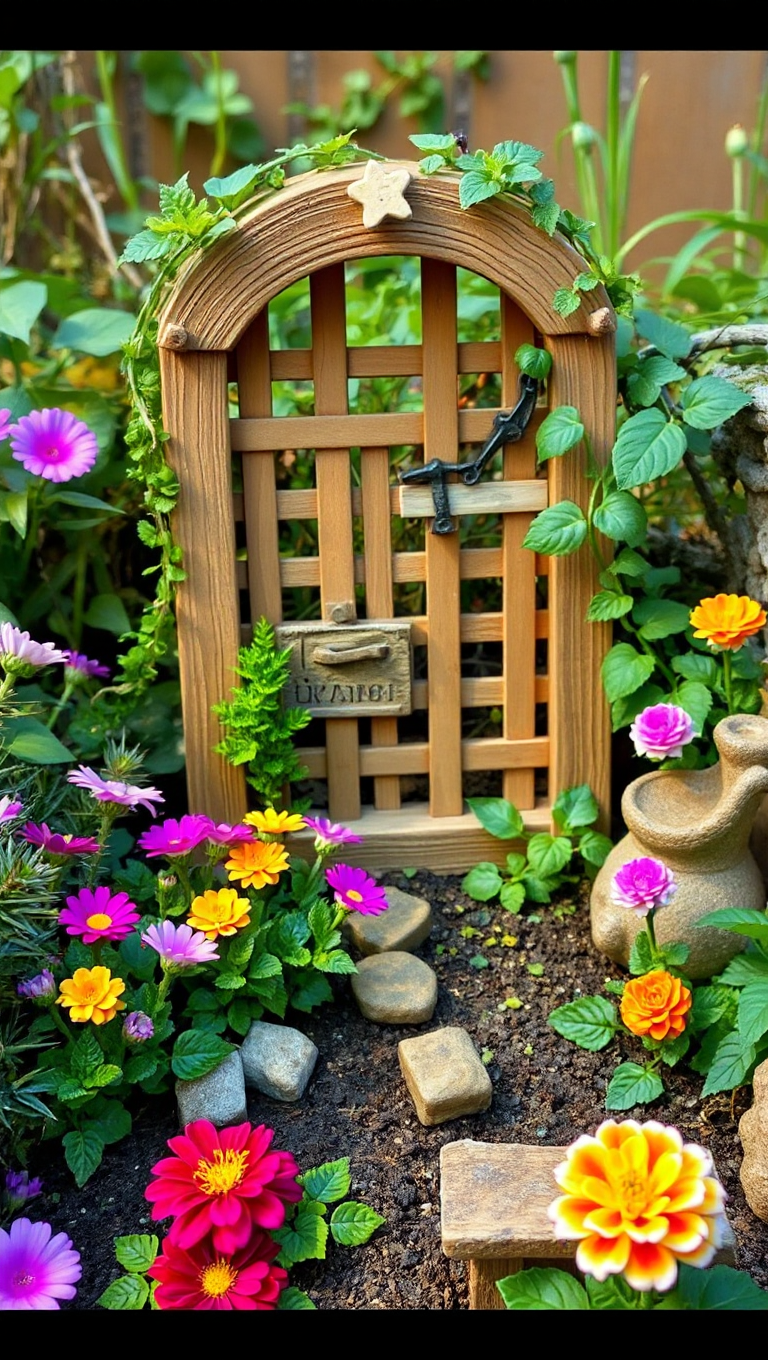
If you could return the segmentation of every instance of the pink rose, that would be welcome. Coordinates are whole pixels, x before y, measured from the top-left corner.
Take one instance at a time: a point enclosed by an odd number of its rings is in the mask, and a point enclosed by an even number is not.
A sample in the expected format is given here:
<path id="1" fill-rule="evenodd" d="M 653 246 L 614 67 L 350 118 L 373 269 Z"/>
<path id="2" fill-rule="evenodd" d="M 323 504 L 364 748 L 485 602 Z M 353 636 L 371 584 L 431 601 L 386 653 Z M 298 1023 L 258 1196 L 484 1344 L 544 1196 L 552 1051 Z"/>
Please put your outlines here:
<path id="1" fill-rule="evenodd" d="M 691 741 L 695 734 L 692 718 L 684 709 L 675 704 L 661 703 L 646 708 L 637 716 L 630 728 L 629 735 L 635 746 L 636 754 L 654 760 L 678 758 L 682 753 L 683 747 Z"/>
<path id="2" fill-rule="evenodd" d="M 645 917 L 649 911 L 668 902 L 676 890 L 676 883 L 672 873 L 663 862 L 649 857 L 642 857 L 627 862 L 614 876 L 611 886 L 611 902 L 632 909 L 639 917 Z"/>

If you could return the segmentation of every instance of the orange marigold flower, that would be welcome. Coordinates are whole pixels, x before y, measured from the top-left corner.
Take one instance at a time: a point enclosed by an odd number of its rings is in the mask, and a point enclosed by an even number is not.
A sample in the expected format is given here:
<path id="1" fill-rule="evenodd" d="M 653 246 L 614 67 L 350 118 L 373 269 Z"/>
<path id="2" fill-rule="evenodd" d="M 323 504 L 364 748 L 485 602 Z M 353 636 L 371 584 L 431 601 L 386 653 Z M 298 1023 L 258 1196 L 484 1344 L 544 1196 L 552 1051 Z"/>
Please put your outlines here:
<path id="1" fill-rule="evenodd" d="M 125 1002 L 117 999 L 125 989 L 125 982 L 119 977 L 112 978 L 110 970 L 102 966 L 96 966 L 91 969 L 81 968 L 75 971 L 72 978 L 63 980 L 60 985 L 60 995 L 56 1003 L 69 1009 L 70 1019 L 75 1022 L 85 1022 L 92 1020 L 94 1024 L 100 1025 L 112 1019 L 118 1011 L 125 1008 Z"/>
<path id="2" fill-rule="evenodd" d="M 257 890 L 269 884 L 277 884 L 280 873 L 289 868 L 287 853 L 282 845 L 255 840 L 233 847 L 225 866 L 228 871 L 230 880 L 239 880 L 242 887 L 252 887 Z"/>
<path id="3" fill-rule="evenodd" d="M 641 1125 L 633 1119 L 618 1123 L 609 1119 L 598 1128 L 595 1136 L 582 1135 L 568 1150 L 566 1160 L 555 1168 L 555 1180 L 565 1193 L 551 1204 L 548 1211 L 557 1239 L 578 1240 L 576 1267 L 602 1282 L 611 1274 L 622 1274 L 633 1289 L 669 1291 L 677 1281 L 678 1260 L 695 1267 L 707 1267 L 723 1240 L 725 1192 L 713 1173 L 712 1159 L 704 1147 L 684 1143 L 678 1131 L 654 1121 Z"/>
<path id="4" fill-rule="evenodd" d="M 690 614 L 690 622 L 695 628 L 694 637 L 705 638 L 710 646 L 728 650 L 736 650 L 743 646 L 746 640 L 766 625 L 766 611 L 758 602 L 747 596 L 728 595 L 721 593 L 716 596 L 702 599 Z"/>
<path id="5" fill-rule="evenodd" d="M 284 811 L 278 812 L 270 805 L 263 812 L 258 810 L 245 815 L 243 819 L 244 823 L 255 827 L 262 834 L 279 835 L 289 832 L 301 831 L 305 826 L 305 821 L 301 815 Z"/>
<path id="6" fill-rule="evenodd" d="M 215 940 L 220 936 L 231 936 L 250 923 L 250 900 L 239 896 L 235 888 L 223 888 L 219 890 L 208 890 L 193 899 L 187 923 L 196 930 L 203 931 L 208 940 Z"/>
<path id="7" fill-rule="evenodd" d="M 663 970 L 655 970 L 630 981 L 625 986 L 620 1007 L 622 1021 L 632 1033 L 642 1037 L 647 1036 L 660 1041 L 669 1037 L 676 1038 L 683 1032 L 686 1022 L 685 1017 L 692 1004 L 691 992 L 680 980 Z"/>

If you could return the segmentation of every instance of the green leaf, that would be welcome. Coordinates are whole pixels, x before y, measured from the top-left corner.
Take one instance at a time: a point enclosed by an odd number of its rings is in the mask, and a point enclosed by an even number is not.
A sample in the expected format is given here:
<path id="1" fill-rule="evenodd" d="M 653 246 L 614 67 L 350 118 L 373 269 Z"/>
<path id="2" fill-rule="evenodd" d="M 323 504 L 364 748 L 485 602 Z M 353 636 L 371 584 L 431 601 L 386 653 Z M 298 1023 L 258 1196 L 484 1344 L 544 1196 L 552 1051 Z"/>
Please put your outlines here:
<path id="1" fill-rule="evenodd" d="M 476 171 L 468 171 L 462 176 L 459 186 L 459 197 L 461 209 L 467 209 L 477 203 L 503 192 L 504 186 L 501 181 L 487 178 L 484 173 Z"/>
<path id="2" fill-rule="evenodd" d="M 159 1251 L 159 1240 L 157 1236 L 143 1234 L 119 1237 L 115 1239 L 115 1253 L 118 1263 L 131 1273 L 137 1274 L 146 1272 L 153 1264 Z"/>
<path id="3" fill-rule="evenodd" d="M 4 724 L 4 736 L 8 744 L 6 748 L 7 754 L 28 763 L 42 765 L 73 762 L 73 754 L 37 719 L 30 717 L 20 717 L 6 720 Z"/>
<path id="4" fill-rule="evenodd" d="M 675 942 L 659 946 L 659 951 L 662 957 L 663 966 L 669 969 L 678 969 L 683 967 L 687 963 L 690 953 L 690 949 L 688 945 L 681 942 Z"/>
<path id="5" fill-rule="evenodd" d="M 626 490 L 641 486 L 671 472 L 681 460 L 686 448 L 686 438 L 681 426 L 668 419 L 658 410 L 654 408 L 634 414 L 621 427 L 613 451 L 613 465 L 619 489 Z"/>
<path id="6" fill-rule="evenodd" d="M 665 1040 L 659 1051 L 663 1062 L 670 1067 L 674 1067 L 686 1054 L 690 1046 L 691 1038 L 687 1032 L 678 1036 L 673 1040 Z"/>
<path id="7" fill-rule="evenodd" d="M 576 311 L 581 304 L 581 298 L 578 292 L 567 288 L 562 287 L 557 289 L 553 297 L 553 307 L 556 313 L 564 317 L 566 317 Z"/>
<path id="8" fill-rule="evenodd" d="M 716 910 L 700 918 L 695 924 L 700 927 L 716 927 L 733 931 L 740 935 L 744 935 L 764 943 L 768 943 L 768 914 L 748 908 L 729 907 Z"/>
<path id="9" fill-rule="evenodd" d="M 557 1008 L 549 1014 L 548 1023 L 563 1037 L 590 1051 L 597 1051 L 605 1047 L 611 1040 L 619 1027 L 616 1007 L 605 998 L 597 996 L 580 997 L 575 1001 Z"/>
<path id="10" fill-rule="evenodd" d="M 768 957 L 760 946 L 752 946 L 744 953 L 738 954 L 730 960 L 723 972 L 719 976 L 718 981 L 724 984 L 732 986 L 745 986 L 768 977 Z"/>
<path id="11" fill-rule="evenodd" d="M 710 375 L 694 380 L 682 393 L 680 402 L 685 422 L 696 429 L 710 430 L 723 423 L 741 409 L 751 404 L 752 399 L 750 395 L 739 390 L 736 386 L 725 379 Z"/>
<path id="12" fill-rule="evenodd" d="M 73 313 L 61 322 L 51 342 L 52 349 L 73 349 L 92 356 L 103 357 L 118 352 L 131 335 L 135 325 L 135 318 L 132 313 L 105 307 L 93 309 L 89 308 Z"/>
<path id="13" fill-rule="evenodd" d="M 523 344 L 516 351 L 514 360 L 521 372 L 540 381 L 546 379 L 551 369 L 552 363 L 552 356 L 547 350 L 528 344 Z"/>
<path id="14" fill-rule="evenodd" d="M 518 883 L 504 882 L 500 891 L 500 904 L 503 909 L 513 914 L 518 914 L 526 899 L 527 893 L 525 883 Z"/>
<path id="15" fill-rule="evenodd" d="M 560 206 L 556 201 L 543 204 L 534 203 L 531 209 L 531 219 L 536 227 L 546 232 L 547 235 L 552 236 L 557 227 L 560 214 Z M 570 291 L 567 296 L 571 296 Z"/>
<path id="16" fill-rule="evenodd" d="M 213 177 L 204 182 L 204 192 L 221 203 L 223 207 L 229 210 L 234 210 L 251 195 L 259 173 L 258 166 L 250 164 L 241 167 L 228 176 L 224 177 Z"/>
<path id="17" fill-rule="evenodd" d="M 687 377 L 686 370 L 662 355 L 653 355 L 646 359 L 642 358 L 642 352 L 639 356 L 639 366 L 629 377 L 628 381 L 631 398 L 634 403 L 643 406 L 651 406 L 658 400 L 663 385 L 674 382 L 679 382 Z"/>
<path id="18" fill-rule="evenodd" d="M 345 1246 L 357 1246 L 369 1240 L 376 1228 L 384 1224 L 385 1219 L 368 1206 L 357 1201 L 348 1201 L 335 1209 L 331 1217 L 330 1224 L 331 1235 L 336 1242 Z"/>
<path id="19" fill-rule="evenodd" d="M 552 819 L 561 830 L 569 831 L 592 825 L 599 817 L 599 807 L 588 783 L 562 790 L 557 796 L 552 808 Z"/>
<path id="20" fill-rule="evenodd" d="M 0 492 L 0 519 L 6 518 L 21 539 L 26 536 L 28 520 L 28 507 L 29 503 L 28 492 L 24 490 L 19 492 Z"/>
<path id="21" fill-rule="evenodd" d="M 527 861 L 526 856 L 517 852 L 509 852 L 506 857 L 506 867 L 509 874 L 518 879 L 525 872 Z"/>
<path id="22" fill-rule="evenodd" d="M 603 590 L 593 596 L 588 606 L 585 617 L 586 622 L 601 622 L 610 621 L 624 616 L 630 612 L 635 602 L 632 596 L 612 590 Z"/>
<path id="23" fill-rule="evenodd" d="M 469 960 L 470 966 L 478 970 L 482 970 L 490 966 L 488 958 L 481 954 L 476 954 Z"/>
<path id="24" fill-rule="evenodd" d="M 309 1197 L 325 1204 L 329 1204 L 341 1199 L 349 1192 L 350 1185 L 349 1158 L 345 1157 L 308 1170 L 299 1177 L 299 1181 Z"/>
<path id="25" fill-rule="evenodd" d="M 293 1310 L 316 1310 L 316 1306 L 305 1292 L 294 1286 L 288 1286 L 280 1292 L 277 1308 L 278 1311 Z"/>
<path id="26" fill-rule="evenodd" d="M 578 409 L 571 406 L 560 406 L 551 411 L 545 418 L 536 432 L 536 446 L 539 463 L 551 458 L 561 456 L 578 444 L 584 438 L 584 426 L 579 417 Z"/>
<path id="27" fill-rule="evenodd" d="M 304 1012 L 309 1012 L 316 1007 L 334 999 L 332 991 L 326 979 L 320 974 L 315 973 L 302 981 L 299 987 L 291 992 L 290 1002 L 293 1008 Z"/>
<path id="28" fill-rule="evenodd" d="M 341 948 L 327 952 L 318 949 L 312 956 L 312 962 L 314 966 L 324 972 L 340 975 L 345 974 L 352 974 L 357 972 L 356 966 L 347 952 Z"/>
<path id="29" fill-rule="evenodd" d="M 702 732 L 707 715 L 712 707 L 713 699 L 711 691 L 707 686 L 697 681 L 684 681 L 677 689 L 675 693 L 675 702 L 687 712 L 693 720 L 697 734 Z"/>
<path id="30" fill-rule="evenodd" d="M 750 983 L 741 992 L 738 1004 L 738 1027 L 740 1038 L 744 1044 L 757 1044 L 768 1030 L 768 980 Z"/>
<path id="31" fill-rule="evenodd" d="M 102 1101 L 105 1107 L 96 1117 L 89 1117 L 87 1127 L 95 1132 L 101 1138 L 106 1146 L 120 1141 L 131 1133 L 132 1123 L 132 1117 L 118 1097 Z M 159 1062 L 156 1056 L 155 1065 Z"/>
<path id="32" fill-rule="evenodd" d="M 678 1280 L 675 1292 L 680 1298 L 686 1308 L 693 1310 L 768 1311 L 768 1292 L 760 1288 L 745 1271 L 740 1271 L 726 1265 L 715 1265 L 703 1270 L 689 1266 L 681 1262 L 678 1268 Z"/>
<path id="33" fill-rule="evenodd" d="M 523 546 L 546 555 L 567 555 L 576 551 L 585 541 L 587 534 L 587 521 L 581 509 L 574 502 L 564 500 L 540 512 L 532 522 L 524 540 Z"/>
<path id="34" fill-rule="evenodd" d="M 694 652 L 688 652 L 673 658 L 671 662 L 672 669 L 686 679 L 699 682 L 711 688 L 716 684 L 718 676 L 718 668 L 714 658 L 710 655 Z"/>
<path id="35" fill-rule="evenodd" d="M 83 618 L 85 623 L 94 628 L 99 628 L 112 633 L 118 637 L 130 631 L 130 622 L 121 598 L 114 594 L 101 594 L 93 597 Z"/>
<path id="36" fill-rule="evenodd" d="M 263 952 L 252 958 L 248 970 L 248 976 L 250 980 L 264 979 L 282 974 L 282 964 L 279 958 L 269 953 Z M 305 962 L 310 961 L 308 956 Z"/>
<path id="37" fill-rule="evenodd" d="M 66 1161 L 75 1178 L 78 1187 L 82 1187 L 101 1163 L 105 1145 L 102 1139 L 94 1129 L 86 1127 L 82 1130 L 73 1130 L 63 1136 L 62 1142 Z"/>
<path id="38" fill-rule="evenodd" d="M 125 511 L 98 498 L 69 490 L 56 490 L 49 495 L 49 500 L 59 503 L 97 510 L 108 515 L 124 515 Z"/>
<path id="39" fill-rule="evenodd" d="M 452 152 L 456 147 L 455 137 L 450 134 L 424 134 L 410 135 L 408 140 L 420 150 L 425 151 L 441 151 Z"/>
<path id="40" fill-rule="evenodd" d="M 716 1021 L 720 1019 L 728 1008 L 732 994 L 726 988 L 716 985 L 694 986 L 692 1004 L 689 1020 L 689 1028 L 694 1032 L 709 1029 Z"/>
<path id="41" fill-rule="evenodd" d="M 633 693 L 649 679 L 655 668 L 654 658 L 640 653 L 628 643 L 620 643 L 613 646 L 604 659 L 601 669 L 602 680 L 606 696 L 610 703 Z"/>
<path id="42" fill-rule="evenodd" d="M 328 1234 L 328 1225 L 322 1216 L 326 1209 L 322 1204 L 311 1201 L 302 1201 L 298 1206 L 293 1222 L 271 1232 L 271 1236 L 282 1247 L 278 1262 L 288 1268 L 301 1261 L 312 1259 L 325 1260 Z"/>
<path id="43" fill-rule="evenodd" d="M 598 867 L 602 865 L 613 847 L 613 843 L 609 837 L 589 829 L 582 835 L 577 848 L 585 862 Z"/>
<path id="44" fill-rule="evenodd" d="M 672 600 L 647 598 L 639 600 L 634 609 L 633 618 L 640 631 L 640 636 L 646 640 L 655 640 L 682 632 L 688 627 L 690 612 L 689 606 Z"/>
<path id="45" fill-rule="evenodd" d="M 647 529 L 647 516 L 644 508 L 639 500 L 628 491 L 616 491 L 608 494 L 594 513 L 594 523 L 597 529 L 611 539 L 626 542 L 629 547 L 634 548 L 645 540 Z"/>
<path id="46" fill-rule="evenodd" d="M 71 1053 L 70 1068 L 73 1076 L 82 1082 L 100 1067 L 103 1062 L 104 1056 L 101 1048 L 92 1030 L 86 1029 L 79 1037 Z"/>
<path id="47" fill-rule="evenodd" d="M 743 1083 L 756 1058 L 756 1051 L 753 1043 L 746 1043 L 738 1032 L 729 1032 L 722 1040 L 716 1051 L 701 1093 L 702 1097 L 726 1090 L 731 1090 Z"/>
<path id="48" fill-rule="evenodd" d="M 519 839 L 524 833 L 524 825 L 522 817 L 514 805 L 504 798 L 477 797 L 467 799 L 467 803 L 484 828 L 493 836 L 500 839 Z"/>
<path id="49" fill-rule="evenodd" d="M 525 894 L 525 898 L 537 903 L 549 903 L 551 899 L 551 893 L 557 885 L 554 881 L 548 881 L 532 874 L 525 874 L 522 880 L 522 884 Z"/>
<path id="50" fill-rule="evenodd" d="M 642 578 L 648 573 L 649 565 L 645 558 L 630 548 L 624 548 L 614 559 L 608 569 L 611 574 L 628 576 L 634 578 Z"/>
<path id="51" fill-rule="evenodd" d="M 606 1110 L 625 1110 L 639 1104 L 647 1104 L 662 1095 L 664 1091 L 663 1083 L 657 1073 L 647 1071 L 636 1063 L 627 1062 L 619 1065 L 616 1069 L 606 1091 Z"/>
<path id="52" fill-rule="evenodd" d="M 648 934 L 646 930 L 642 929 L 635 938 L 630 951 L 629 970 L 633 976 L 640 976 L 654 969 L 654 959 Z"/>
<path id="53" fill-rule="evenodd" d="M 532 836 L 528 843 L 528 860 L 535 874 L 547 879 L 561 872 L 570 861 L 573 851 L 572 842 L 568 836 L 554 837 L 547 833 L 539 833 Z"/>
<path id="54" fill-rule="evenodd" d="M 633 1310 L 637 1309 L 638 1297 L 637 1292 L 628 1285 L 622 1276 L 610 1276 L 602 1282 L 588 1275 L 585 1280 L 585 1285 L 589 1301 L 590 1309 L 599 1311 L 616 1310 Z"/>
<path id="55" fill-rule="evenodd" d="M 647 340 L 669 359 L 674 360 L 686 357 L 691 349 L 692 337 L 685 327 L 655 313 L 642 309 L 635 309 L 635 324 L 640 335 Z"/>
<path id="56" fill-rule="evenodd" d="M 150 1289 L 148 1281 L 137 1275 L 133 1274 L 123 1276 L 112 1282 L 97 1300 L 97 1305 L 110 1310 L 139 1310 L 143 1309 L 149 1297 Z"/>
<path id="57" fill-rule="evenodd" d="M 240 974 L 224 972 L 219 974 L 216 978 L 215 983 L 216 988 L 222 990 L 235 991 L 240 989 L 246 985 L 246 978 Z"/>
<path id="58" fill-rule="evenodd" d="M 552 1267 L 532 1267 L 497 1281 L 497 1287 L 508 1310 L 563 1311 L 585 1310 L 590 1308 L 585 1288 L 568 1273 Z"/>
<path id="59" fill-rule="evenodd" d="M 197 1030 L 188 1030 L 178 1036 L 174 1045 L 171 1062 L 172 1069 L 176 1076 L 184 1080 L 195 1080 L 210 1073 L 232 1050 L 233 1045 L 221 1039 L 218 1035 Z"/>
<path id="60" fill-rule="evenodd" d="M 0 287 L 0 332 L 28 344 L 31 330 L 46 304 L 47 298 L 47 288 L 45 284 L 29 280 Z"/>
<path id="61" fill-rule="evenodd" d="M 461 884 L 462 890 L 476 901 L 489 901 L 501 892 L 503 882 L 498 868 L 493 862 L 482 862 L 472 868 L 463 879 Z"/>

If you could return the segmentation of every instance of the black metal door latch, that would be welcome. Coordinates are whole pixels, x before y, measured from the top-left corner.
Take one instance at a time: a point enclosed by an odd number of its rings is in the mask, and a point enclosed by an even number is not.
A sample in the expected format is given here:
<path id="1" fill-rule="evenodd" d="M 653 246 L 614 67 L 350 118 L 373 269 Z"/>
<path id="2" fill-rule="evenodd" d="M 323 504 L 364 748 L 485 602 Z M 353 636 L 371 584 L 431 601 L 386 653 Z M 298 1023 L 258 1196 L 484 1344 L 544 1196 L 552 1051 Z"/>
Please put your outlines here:
<path id="1" fill-rule="evenodd" d="M 537 379 L 525 374 L 520 374 L 520 397 L 512 412 L 499 412 L 495 417 L 490 435 L 474 460 L 461 463 L 449 463 L 437 458 L 418 468 L 399 474 L 399 481 L 404 484 L 418 484 L 427 483 L 431 484 L 435 513 L 431 528 L 433 534 L 445 535 L 454 532 L 456 527 L 450 513 L 447 474 L 458 474 L 464 484 L 470 486 L 477 484 L 490 460 L 502 445 L 520 440 L 528 425 L 536 405 L 539 384 Z"/>

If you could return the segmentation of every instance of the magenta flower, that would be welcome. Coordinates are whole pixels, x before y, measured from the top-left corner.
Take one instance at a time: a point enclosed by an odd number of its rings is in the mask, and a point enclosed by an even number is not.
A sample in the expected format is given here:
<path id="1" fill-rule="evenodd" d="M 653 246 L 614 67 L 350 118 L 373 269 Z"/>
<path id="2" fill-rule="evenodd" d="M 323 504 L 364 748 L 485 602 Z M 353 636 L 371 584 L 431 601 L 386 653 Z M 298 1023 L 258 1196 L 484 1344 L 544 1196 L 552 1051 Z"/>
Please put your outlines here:
<path id="1" fill-rule="evenodd" d="M 68 782 L 87 790 L 96 801 L 114 803 L 134 809 L 139 806 L 143 806 L 154 816 L 156 811 L 152 803 L 165 801 L 163 796 L 158 790 L 151 788 L 143 788 L 120 781 L 104 779 L 89 767 L 80 766 L 78 770 L 70 772 L 66 777 Z"/>
<path id="2" fill-rule="evenodd" d="M 64 654 L 66 669 L 76 673 L 77 678 L 107 677 L 110 675 L 110 669 L 95 660 L 91 660 L 77 651 L 65 650 Z"/>
<path id="3" fill-rule="evenodd" d="M 341 864 L 326 869 L 326 879 L 334 891 L 335 901 L 347 910 L 367 915 L 378 915 L 388 908 L 385 890 L 377 885 L 374 879 L 361 868 Z"/>
<path id="4" fill-rule="evenodd" d="M 10 433 L 10 408 L 2 408 L 0 411 L 0 443 L 8 438 Z"/>
<path id="5" fill-rule="evenodd" d="M 55 998 L 58 990 L 53 974 L 45 968 L 40 974 L 17 984 L 17 994 L 25 999 L 47 1003 Z"/>
<path id="6" fill-rule="evenodd" d="M 674 894 L 677 885 L 672 873 L 663 862 L 649 857 L 641 857 L 628 862 L 613 876 L 610 895 L 612 903 L 632 909 L 639 917 L 644 917 L 653 909 L 666 904 Z"/>
<path id="7" fill-rule="evenodd" d="M 242 823 L 234 825 L 223 823 L 217 825 L 210 821 L 207 837 L 210 842 L 225 847 L 232 846 L 250 841 L 256 838 L 252 828 Z"/>
<path id="8" fill-rule="evenodd" d="M 57 650 L 52 642 L 39 643 L 31 639 L 29 633 L 18 628 L 7 621 L 0 624 L 0 662 L 6 671 L 27 678 L 33 674 L 34 670 L 48 665 L 65 661 L 64 652 Z"/>
<path id="9" fill-rule="evenodd" d="M 59 408 L 47 408 L 21 417 L 10 428 L 12 454 L 29 473 L 54 482 L 63 482 L 86 474 L 94 466 L 98 453 L 97 438 L 85 424 L 70 413 Z"/>
<path id="10" fill-rule="evenodd" d="M 99 849 L 99 842 L 93 837 L 78 837 L 68 833 L 64 834 L 52 832 L 46 823 L 38 825 L 28 821 L 21 830 L 21 834 L 26 841 L 40 847 L 52 855 L 67 856 L 96 853 Z"/>
<path id="11" fill-rule="evenodd" d="M 6 1205 L 12 1214 L 28 1201 L 40 1195 L 42 1191 L 42 1181 L 37 1177 L 30 1179 L 28 1171 L 24 1170 L 19 1172 L 9 1169 L 6 1174 L 4 1196 Z"/>
<path id="12" fill-rule="evenodd" d="M 94 889 L 82 888 L 77 895 L 66 897 L 67 905 L 59 913 L 59 924 L 66 927 L 67 935 L 81 936 L 84 944 L 89 945 L 102 940 L 120 941 L 130 934 L 141 917 L 134 903 L 129 900 L 127 893 L 122 892 L 112 895 L 108 886 L 99 886 Z"/>
<path id="13" fill-rule="evenodd" d="M 52 1236 L 51 1224 L 43 1222 L 32 1223 L 28 1218 L 18 1218 L 11 1223 L 9 1231 L 0 1229 L 0 1310 L 59 1310 L 58 1299 L 71 1300 L 76 1294 L 75 1284 L 81 1277 L 80 1253 L 73 1249 L 71 1240 L 63 1233 Z"/>
<path id="14" fill-rule="evenodd" d="M 18 816 L 23 810 L 23 804 L 19 801 L 13 801 L 11 795 L 3 795 L 0 799 L 0 823 L 11 820 Z"/>
<path id="15" fill-rule="evenodd" d="M 688 713 L 678 705 L 661 703 L 646 708 L 636 717 L 629 730 L 629 735 L 635 746 L 636 754 L 653 760 L 674 759 L 682 755 L 683 747 L 693 740 L 695 734 L 693 721 Z"/>
<path id="16" fill-rule="evenodd" d="M 215 941 L 208 941 L 203 931 L 193 932 L 191 927 L 185 924 L 175 925 L 169 920 L 165 920 L 157 925 L 151 925 L 141 936 L 142 942 L 155 950 L 159 954 L 163 968 L 167 971 L 181 971 L 187 968 L 215 960 L 220 957 L 215 948 Z"/>
<path id="17" fill-rule="evenodd" d="M 148 858 L 159 856 L 173 857 L 187 854 L 209 837 L 212 824 L 210 819 L 204 815 L 184 815 L 179 819 L 169 818 L 162 823 L 149 828 L 138 840 L 138 847 L 144 850 Z"/>
<path id="18" fill-rule="evenodd" d="M 318 853 L 331 847 L 347 844 L 362 844 L 363 838 L 340 824 L 332 823 L 329 819 L 321 817 L 316 818 L 304 817 L 305 825 L 315 832 L 315 848 Z"/>
<path id="19" fill-rule="evenodd" d="M 146 1013 L 139 1011 L 134 1011 L 125 1016 L 123 1023 L 123 1036 L 128 1043 L 139 1044 L 153 1037 L 154 1031 L 154 1025 L 151 1019 Z"/>

